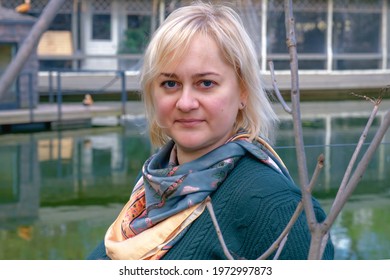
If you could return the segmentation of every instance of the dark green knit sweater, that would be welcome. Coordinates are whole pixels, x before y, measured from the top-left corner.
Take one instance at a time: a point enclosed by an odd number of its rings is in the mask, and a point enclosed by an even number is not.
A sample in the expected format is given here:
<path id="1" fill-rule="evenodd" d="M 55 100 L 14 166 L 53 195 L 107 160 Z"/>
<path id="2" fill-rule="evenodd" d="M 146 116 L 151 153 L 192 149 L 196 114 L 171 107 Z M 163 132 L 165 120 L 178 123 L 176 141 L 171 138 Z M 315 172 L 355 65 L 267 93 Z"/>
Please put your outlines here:
<path id="1" fill-rule="evenodd" d="M 242 158 L 223 183 L 211 197 L 214 210 L 223 236 L 229 250 L 235 258 L 256 259 L 269 248 L 286 226 L 294 212 L 301 198 L 300 190 L 290 181 L 282 175 L 271 168 L 248 155 Z M 177 259 L 181 260 L 194 259 L 226 259 L 209 214 L 206 209 L 203 214 L 193 223 L 180 241 L 169 250 L 163 259 Z M 289 234 L 288 239 L 279 259 L 307 259 L 310 242 L 310 234 L 304 213 L 302 213 Z M 89 259 L 103 259 L 107 258 L 102 242 L 89 257 Z M 323 259 L 334 259 L 334 249 L 330 240 L 323 255 Z M 318 221 L 323 221 L 326 215 L 316 200 L 314 200 L 315 210 Z"/>

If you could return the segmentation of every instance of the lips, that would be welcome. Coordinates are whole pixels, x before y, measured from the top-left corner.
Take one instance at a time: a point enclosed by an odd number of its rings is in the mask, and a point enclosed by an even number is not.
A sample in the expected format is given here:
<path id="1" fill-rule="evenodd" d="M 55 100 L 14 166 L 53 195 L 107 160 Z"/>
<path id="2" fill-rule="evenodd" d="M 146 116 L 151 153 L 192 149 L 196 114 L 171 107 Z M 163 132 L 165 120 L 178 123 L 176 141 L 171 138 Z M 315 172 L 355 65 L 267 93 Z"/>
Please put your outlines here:
<path id="1" fill-rule="evenodd" d="M 178 124 L 183 127 L 189 128 L 194 127 L 202 123 L 204 121 L 201 119 L 179 119 L 175 120 L 175 123 Z"/>

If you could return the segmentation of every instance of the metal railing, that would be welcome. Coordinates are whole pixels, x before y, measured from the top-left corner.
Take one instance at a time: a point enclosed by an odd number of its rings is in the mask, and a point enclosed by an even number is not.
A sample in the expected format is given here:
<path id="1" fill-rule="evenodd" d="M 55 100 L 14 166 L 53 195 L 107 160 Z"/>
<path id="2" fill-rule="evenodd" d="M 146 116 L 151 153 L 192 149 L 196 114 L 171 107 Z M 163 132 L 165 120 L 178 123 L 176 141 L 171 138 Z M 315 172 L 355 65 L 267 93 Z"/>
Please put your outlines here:
<path id="1" fill-rule="evenodd" d="M 57 109 L 57 121 L 60 122 L 62 121 L 62 112 L 63 98 L 64 94 L 68 95 L 84 93 L 88 93 L 92 95 L 102 93 L 106 93 L 108 88 L 114 83 L 118 80 L 120 80 L 120 93 L 121 111 L 122 115 L 126 115 L 127 90 L 126 87 L 126 75 L 125 71 L 121 70 L 112 71 L 106 70 L 80 70 L 76 71 L 70 70 L 64 70 L 49 70 L 48 81 L 49 88 L 48 91 L 49 99 L 49 103 L 54 103 L 54 97 L 56 97 Z M 89 90 L 83 91 L 82 89 L 64 90 L 62 84 L 62 78 L 65 73 L 79 74 L 84 73 L 109 73 L 113 74 L 113 78 L 101 87 L 93 91 Z M 54 78 L 56 82 L 56 88 L 55 90 L 54 83 Z"/>

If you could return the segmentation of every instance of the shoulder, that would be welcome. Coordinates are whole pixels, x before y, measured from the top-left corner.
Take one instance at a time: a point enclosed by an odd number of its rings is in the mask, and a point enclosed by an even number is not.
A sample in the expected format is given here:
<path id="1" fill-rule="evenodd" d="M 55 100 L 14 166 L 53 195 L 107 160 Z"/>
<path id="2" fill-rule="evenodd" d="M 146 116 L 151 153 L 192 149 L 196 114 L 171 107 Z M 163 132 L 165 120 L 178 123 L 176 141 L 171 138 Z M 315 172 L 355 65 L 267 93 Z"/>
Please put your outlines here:
<path id="1" fill-rule="evenodd" d="M 225 183 L 228 185 L 234 185 L 238 186 L 241 193 L 249 195 L 256 195 L 263 198 L 270 197 L 270 196 L 274 197 L 279 195 L 284 197 L 288 196 L 292 196 L 296 199 L 300 200 L 301 196 L 300 190 L 293 181 L 292 181 L 283 174 L 279 172 L 267 164 L 258 160 L 248 154 L 240 160 L 226 179 Z"/>
<path id="2" fill-rule="evenodd" d="M 234 220 L 240 220 L 246 224 L 254 222 L 259 219 L 263 220 L 277 212 L 287 216 L 294 211 L 301 199 L 301 193 L 298 187 L 290 180 L 282 174 L 266 164 L 258 160 L 251 156 L 244 156 L 238 163 L 218 189 L 212 196 L 213 205 L 216 211 L 222 213 L 219 215 L 227 215 L 227 218 Z M 280 208 L 286 210 L 286 206 L 289 210 L 280 212 Z"/>
<path id="3" fill-rule="evenodd" d="M 279 217 L 283 222 L 292 215 L 302 198 L 301 191 L 297 185 L 283 174 L 277 171 L 268 165 L 250 156 L 245 156 L 240 160 L 213 197 L 216 203 L 223 202 L 221 208 L 226 210 L 231 208 L 237 215 L 246 216 L 250 215 L 256 217 L 259 215 L 265 217 L 270 216 Z M 318 221 L 324 220 L 326 216 L 319 202 L 313 197 L 313 204 Z"/>
<path id="4" fill-rule="evenodd" d="M 249 243 L 258 244 L 261 252 L 263 252 L 273 243 L 289 222 L 297 207 L 302 198 L 301 192 L 298 186 L 292 181 L 268 165 L 257 160 L 250 156 L 242 158 L 225 182 L 228 185 L 222 186 L 229 188 L 234 189 L 234 193 L 231 197 L 224 210 L 234 224 L 236 235 L 243 235 L 241 240 L 250 240 Z M 289 235 L 288 250 L 280 257 L 283 259 L 306 259 L 310 241 L 310 233 L 304 211 L 303 211 L 296 222 Z M 317 200 L 313 198 L 313 204 L 318 222 L 324 221 L 326 214 Z"/>
<path id="5" fill-rule="evenodd" d="M 278 208 L 295 208 L 302 198 L 301 190 L 294 182 L 281 173 L 277 171 L 268 165 L 258 160 L 251 156 L 244 156 L 238 163 L 226 180 L 226 184 L 239 186 L 236 196 L 241 197 L 240 201 L 248 201 L 255 200 L 255 203 L 261 202 L 269 204 L 269 207 L 273 209 Z M 319 219 L 322 220 L 324 216 L 322 208 L 317 200 L 313 198 L 314 207 Z"/>

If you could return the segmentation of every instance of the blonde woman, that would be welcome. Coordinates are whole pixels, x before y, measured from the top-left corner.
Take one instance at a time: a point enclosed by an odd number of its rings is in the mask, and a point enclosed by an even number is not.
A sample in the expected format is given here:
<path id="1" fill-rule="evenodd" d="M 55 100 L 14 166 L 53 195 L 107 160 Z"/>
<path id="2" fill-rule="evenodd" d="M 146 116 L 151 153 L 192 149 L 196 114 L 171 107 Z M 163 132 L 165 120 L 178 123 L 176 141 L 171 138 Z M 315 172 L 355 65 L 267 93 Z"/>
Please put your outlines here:
<path id="1" fill-rule="evenodd" d="M 141 82 L 152 144 L 158 148 L 158 152 L 150 157 L 143 166 L 142 174 L 133 189 L 129 200 L 107 231 L 103 241 L 90 255 L 88 259 L 226 259 L 206 205 L 206 199 L 210 197 L 221 230 L 230 253 L 234 258 L 255 259 L 267 250 L 284 229 L 301 199 L 299 188 L 293 182 L 283 164 L 267 142 L 277 118 L 262 87 L 256 55 L 253 45 L 236 12 L 230 7 L 199 3 L 174 10 L 155 33 L 146 51 L 141 76 Z M 280 259 L 307 259 L 311 236 L 303 213 L 292 229 Z M 324 259 L 333 259 L 333 246 L 330 240 L 324 252 Z M 317 218 L 321 221 L 326 217 L 318 202 L 314 201 Z"/>

